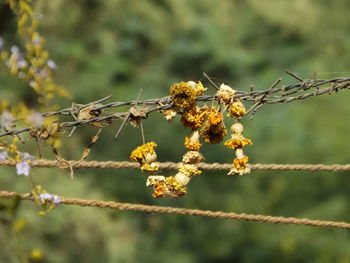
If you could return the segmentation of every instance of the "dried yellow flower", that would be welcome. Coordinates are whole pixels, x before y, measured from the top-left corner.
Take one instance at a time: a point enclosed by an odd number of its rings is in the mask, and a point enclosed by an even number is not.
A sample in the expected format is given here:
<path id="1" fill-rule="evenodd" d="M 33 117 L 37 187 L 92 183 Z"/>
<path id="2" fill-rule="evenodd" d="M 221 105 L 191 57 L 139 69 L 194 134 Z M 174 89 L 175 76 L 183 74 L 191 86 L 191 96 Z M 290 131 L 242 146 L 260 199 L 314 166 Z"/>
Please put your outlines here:
<path id="1" fill-rule="evenodd" d="M 229 111 L 230 116 L 234 118 L 239 119 L 245 115 L 246 114 L 246 110 L 242 102 L 238 100 L 230 104 Z"/>
<path id="2" fill-rule="evenodd" d="M 181 163 L 179 166 L 178 171 L 183 174 L 189 177 L 196 176 L 196 175 L 200 175 L 202 172 L 202 171 L 198 169 L 196 164 L 187 164 Z"/>
<path id="3" fill-rule="evenodd" d="M 207 107 L 194 107 L 187 110 L 183 113 L 181 117 L 181 121 L 185 127 L 190 127 L 194 129 L 196 129 L 202 126 L 204 122 L 208 115 L 208 110 L 211 108 Z"/>
<path id="4" fill-rule="evenodd" d="M 196 92 L 196 96 L 199 96 L 204 94 L 204 90 L 205 91 L 207 90 L 200 81 L 197 83 L 193 81 L 188 81 L 187 84 L 191 85 L 195 91 Z"/>
<path id="5" fill-rule="evenodd" d="M 176 83 L 171 86 L 170 91 L 170 96 L 174 105 L 179 108 L 183 110 L 185 110 L 191 108 L 195 105 L 197 94 L 196 90 L 193 87 L 193 86 L 185 82 L 179 82 L 181 83 Z"/>
<path id="6" fill-rule="evenodd" d="M 186 136 L 185 139 L 184 146 L 188 149 L 193 150 L 191 151 L 195 151 L 199 150 L 202 145 L 199 141 L 192 141 L 190 137 Z"/>
<path id="7" fill-rule="evenodd" d="M 223 144 L 227 147 L 233 149 L 241 148 L 249 144 L 250 145 L 252 145 L 252 141 L 251 140 L 246 138 L 240 139 L 233 138 L 228 140 Z"/>
<path id="8" fill-rule="evenodd" d="M 245 169 L 249 159 L 248 156 L 243 156 L 245 157 L 239 158 L 234 159 L 233 164 L 236 169 L 239 170 Z"/>
<path id="9" fill-rule="evenodd" d="M 231 126 L 230 130 L 231 134 L 231 139 L 228 140 L 223 144 L 229 148 L 234 149 L 241 148 L 249 144 L 252 145 L 252 141 L 251 140 L 246 138 L 242 135 L 244 128 L 242 124 L 240 123 L 235 123 Z"/>
<path id="10" fill-rule="evenodd" d="M 182 161 L 187 164 L 195 164 L 200 162 L 204 160 L 204 156 L 200 153 L 197 151 L 188 151 L 183 157 Z"/>
<path id="11" fill-rule="evenodd" d="M 222 113 L 217 111 L 209 113 L 208 118 L 208 123 L 211 125 L 218 125 L 222 123 L 223 121 Z"/>
<path id="12" fill-rule="evenodd" d="M 131 153 L 130 158 L 131 160 L 138 161 L 141 165 L 141 169 L 145 171 L 152 172 L 157 171 L 159 167 L 158 165 L 153 163 L 156 161 L 157 157 L 156 153 L 154 149 L 157 145 L 155 142 L 149 142 L 139 146 Z"/>
<path id="13" fill-rule="evenodd" d="M 201 136 L 205 142 L 209 143 L 210 144 L 217 144 L 221 142 L 223 140 L 227 133 L 227 131 L 224 125 L 223 126 L 223 122 L 219 123 L 221 124 L 216 125 L 212 125 L 209 123 L 206 124 L 201 131 Z"/>
<path id="14" fill-rule="evenodd" d="M 145 172 L 154 173 L 158 171 L 159 169 L 159 164 L 154 162 L 153 162 L 150 164 L 146 163 L 141 165 L 140 169 Z"/>
<path id="15" fill-rule="evenodd" d="M 177 114 L 175 110 L 171 109 L 167 110 L 160 111 L 164 114 L 165 118 L 168 122 L 172 122 L 176 115 Z"/>
<path id="16" fill-rule="evenodd" d="M 176 198 L 184 195 L 187 193 L 185 185 L 182 185 L 175 177 L 171 176 L 167 177 L 161 176 L 150 176 L 147 180 L 147 184 L 145 185 L 153 187 L 154 191 L 153 195 L 152 196 L 156 198 Z"/>
<path id="17" fill-rule="evenodd" d="M 202 145 L 199 140 L 200 136 L 199 131 L 196 129 L 195 131 L 194 129 L 189 137 L 187 135 L 185 138 L 184 146 L 188 149 L 195 151 L 199 150 L 199 149 L 201 146 Z"/>
<path id="18" fill-rule="evenodd" d="M 244 157 L 234 159 L 233 163 L 233 167 L 231 169 L 228 174 L 231 175 L 233 174 L 238 175 L 242 175 L 246 174 L 250 172 L 250 168 L 248 167 L 247 166 L 248 160 L 248 156 L 242 156 Z"/>

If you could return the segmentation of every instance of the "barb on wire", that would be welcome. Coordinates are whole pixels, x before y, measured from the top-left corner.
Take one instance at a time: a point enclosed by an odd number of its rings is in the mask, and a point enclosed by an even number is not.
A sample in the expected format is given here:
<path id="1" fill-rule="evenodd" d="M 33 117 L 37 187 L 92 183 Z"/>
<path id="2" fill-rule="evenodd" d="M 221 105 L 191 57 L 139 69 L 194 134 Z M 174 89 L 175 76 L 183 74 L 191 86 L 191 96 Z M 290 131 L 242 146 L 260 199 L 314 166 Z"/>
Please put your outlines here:
<path id="1" fill-rule="evenodd" d="M 317 79 L 315 74 L 313 79 L 308 79 L 304 80 L 295 74 L 288 71 L 286 72 L 298 81 L 298 83 L 285 86 L 280 86 L 281 82 L 280 78 L 273 83 L 269 89 L 258 91 L 252 89 L 248 92 L 238 90 L 235 94 L 235 98 L 252 103 L 251 107 L 246 111 L 250 114 L 250 118 L 253 118 L 258 109 L 267 104 L 287 103 L 325 94 L 329 94 L 344 89 L 350 89 L 350 78 Z M 149 114 L 156 111 L 168 110 L 174 107 L 171 100 L 170 95 L 160 98 L 141 100 L 135 100 L 124 102 L 113 102 L 105 104 L 102 103 L 111 98 L 109 96 L 87 104 L 80 105 L 77 109 L 74 103 L 71 108 L 66 108 L 61 110 L 42 113 L 43 118 L 55 115 L 69 115 L 76 116 L 77 112 L 88 107 L 94 106 L 93 110 L 97 112 L 107 109 L 117 108 L 123 106 L 136 106 L 141 103 L 145 109 L 144 114 Z M 129 111 L 125 112 L 114 112 L 104 115 L 99 115 L 93 118 L 81 120 L 76 120 L 69 122 L 64 122 L 60 123 L 60 127 L 76 127 L 80 125 L 103 122 L 124 118 L 123 123 L 130 119 Z M 0 133 L 0 137 L 19 134 L 31 130 L 28 128 L 16 129 Z M 215 95 L 202 95 L 197 97 L 197 101 L 203 102 L 215 100 Z M 204 75 L 213 86 L 218 87 L 209 77 L 205 72 Z M 117 131 L 116 138 L 119 133 Z"/>

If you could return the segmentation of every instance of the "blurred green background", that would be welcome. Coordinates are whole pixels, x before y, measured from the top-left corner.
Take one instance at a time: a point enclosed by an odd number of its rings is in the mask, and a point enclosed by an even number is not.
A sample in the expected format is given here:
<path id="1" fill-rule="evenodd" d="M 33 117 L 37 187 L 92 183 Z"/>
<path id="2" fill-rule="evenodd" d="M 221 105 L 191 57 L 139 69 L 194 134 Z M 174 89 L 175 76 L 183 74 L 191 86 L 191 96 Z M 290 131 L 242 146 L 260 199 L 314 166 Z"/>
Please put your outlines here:
<path id="1" fill-rule="evenodd" d="M 346 0 L 327 1 L 323 0 L 266 1 L 254 0 L 219 1 L 201 0 L 155 0 L 151 1 L 93 0 L 38 0 L 33 2 L 36 10 L 44 15 L 39 31 L 46 37 L 46 46 L 59 68 L 55 79 L 74 94 L 74 102 L 86 103 L 112 94 L 115 102 L 135 99 L 140 89 L 144 90 L 142 99 L 166 96 L 172 83 L 185 80 L 202 80 L 202 71 L 206 72 L 219 83 L 224 82 L 241 90 L 247 90 L 252 83 L 258 89 L 266 89 L 280 76 L 285 84 L 296 83 L 284 70 L 289 70 L 304 78 L 312 78 L 313 72 L 318 72 L 318 78 L 350 77 L 350 2 Z M 350 232 L 344 230 L 230 221 L 174 215 L 161 215 L 103 209 L 60 206 L 45 216 L 37 215 L 38 208 L 32 202 L 22 202 L 18 216 L 26 218 L 27 225 L 15 240 L 0 231 L 0 262 L 16 262 L 16 253 L 40 248 L 45 255 L 45 262 L 221 262 L 350 262 Z M 50 193 L 72 197 L 206 209 L 330 220 L 350 221 L 349 193 L 350 181 L 348 172 L 277 172 L 255 171 L 243 177 L 227 176 L 225 172 L 205 172 L 190 183 L 188 194 L 180 199 L 168 200 L 151 198 L 151 190 L 145 187 L 146 175 L 134 170 L 77 170 L 75 179 L 71 181 L 66 170 L 52 169 L 33 169 L 34 181 L 43 185 Z M 345 90 L 338 93 L 281 105 L 264 105 L 253 121 L 244 120 L 246 136 L 254 141 L 254 145 L 246 149 L 252 163 L 349 163 L 349 93 Z M 181 126 L 178 117 L 171 125 L 159 114 L 152 114 L 144 124 L 146 139 L 157 141 L 159 161 L 179 161 L 185 151 L 182 143 L 189 130 Z M 131 151 L 142 143 L 139 129 L 125 128 L 117 142 L 112 138 L 121 123 L 117 121 L 103 131 L 100 139 L 93 148 L 89 160 L 127 160 Z M 35 109 L 35 95 L 27 85 L 12 77 L 2 68 L 0 75 L 1 99 L 5 98 L 14 104 L 22 100 Z M 66 159 L 78 159 L 84 147 L 96 131 L 94 127 L 79 128 L 70 140 L 63 134 L 64 146 L 62 150 Z M 0 6 L 0 35 L 6 40 L 7 48 L 18 43 L 15 18 L 2 0 Z M 0 185 L 3 190 L 26 192 L 31 189 L 27 179 L 16 175 L 15 169 L 0 167 Z M 201 147 L 207 162 L 227 163 L 232 161 L 233 153 L 221 144 Z M 36 155 L 35 147 L 29 144 L 22 149 Z M 69 107 L 72 101 L 60 101 L 60 107 Z M 215 93 L 211 86 L 208 93 Z M 233 120 L 226 120 L 227 127 Z M 53 157 L 48 149 L 48 158 Z"/>

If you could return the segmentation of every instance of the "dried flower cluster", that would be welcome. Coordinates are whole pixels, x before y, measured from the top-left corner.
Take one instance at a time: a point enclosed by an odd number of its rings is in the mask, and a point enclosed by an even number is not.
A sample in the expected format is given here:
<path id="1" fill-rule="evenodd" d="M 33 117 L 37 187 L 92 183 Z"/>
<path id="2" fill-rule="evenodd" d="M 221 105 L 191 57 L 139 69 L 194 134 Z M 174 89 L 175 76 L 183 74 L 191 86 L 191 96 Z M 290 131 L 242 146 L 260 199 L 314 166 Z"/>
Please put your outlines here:
<path id="1" fill-rule="evenodd" d="M 234 98 L 235 91 L 230 87 L 226 85 L 222 84 L 219 90 L 216 95 L 219 100 L 224 103 L 229 112 L 230 116 L 236 119 L 236 123 L 233 124 L 230 129 L 231 139 L 227 140 L 224 144 L 227 147 L 234 150 L 236 157 L 233 161 L 233 165 L 228 174 L 242 175 L 250 172 L 250 168 L 247 166 L 248 162 L 248 156 L 245 155 L 243 151 L 243 147 L 247 145 L 251 145 L 252 141 L 244 137 L 243 134 L 244 126 L 238 121 L 246 114 L 246 110 L 242 102 L 238 98 Z"/>
<path id="2" fill-rule="evenodd" d="M 54 72 L 57 68 L 55 62 L 50 59 L 48 51 L 44 48 L 45 40 L 37 30 L 39 23 L 40 15 L 33 11 L 30 0 L 6 0 L 12 10 L 17 15 L 18 21 L 17 25 L 19 34 L 25 42 L 25 53 L 21 51 L 18 46 L 12 46 L 10 52 L 0 49 L 1 53 L 0 57 L 5 63 L 11 73 L 21 79 L 27 82 L 39 96 L 39 101 L 43 106 L 47 107 L 50 105 L 50 101 L 56 96 L 63 97 L 69 97 L 70 95 L 68 91 L 61 86 L 55 83 L 53 77 Z M 3 43 L 1 48 L 4 49 L 5 43 Z"/>

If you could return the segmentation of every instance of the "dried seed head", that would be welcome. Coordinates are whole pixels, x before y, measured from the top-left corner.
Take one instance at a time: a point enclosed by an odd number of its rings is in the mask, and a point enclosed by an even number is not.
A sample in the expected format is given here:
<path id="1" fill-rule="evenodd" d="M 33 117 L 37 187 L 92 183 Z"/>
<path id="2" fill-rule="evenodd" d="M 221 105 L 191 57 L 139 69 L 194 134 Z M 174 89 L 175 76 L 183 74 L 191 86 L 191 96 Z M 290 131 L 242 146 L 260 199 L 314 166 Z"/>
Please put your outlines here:
<path id="1" fill-rule="evenodd" d="M 191 178 L 192 177 L 190 177 L 185 174 L 181 172 L 178 172 L 175 176 L 174 178 L 182 185 L 185 186 L 190 182 Z"/>
<path id="2" fill-rule="evenodd" d="M 231 139 L 228 140 L 223 144 L 229 148 L 234 149 L 241 148 L 245 146 L 245 145 L 252 144 L 252 141 L 246 138 L 242 135 L 244 128 L 242 124 L 240 123 L 235 123 L 231 126 L 230 130 L 231 134 Z"/>
<path id="3" fill-rule="evenodd" d="M 101 110 L 95 110 L 95 109 L 97 105 L 93 104 L 80 110 L 77 117 L 78 120 L 87 120 L 100 116 L 102 112 Z"/>
<path id="4" fill-rule="evenodd" d="M 157 155 L 155 151 L 151 152 L 147 152 L 144 157 L 144 162 L 148 164 L 149 164 L 156 161 L 157 159 Z"/>
<path id="5" fill-rule="evenodd" d="M 230 131 L 231 135 L 240 135 L 242 134 L 244 130 L 244 126 L 240 123 L 235 123 L 231 126 Z"/>
<path id="6" fill-rule="evenodd" d="M 195 164 L 200 162 L 204 160 L 204 156 L 200 153 L 197 151 L 188 151 L 183 157 L 182 161 L 187 164 Z"/>
<path id="7" fill-rule="evenodd" d="M 228 103 L 232 101 L 235 95 L 236 91 L 229 86 L 224 84 L 221 84 L 219 90 L 216 94 L 216 96 L 219 100 L 219 101 L 224 103 Z"/>

